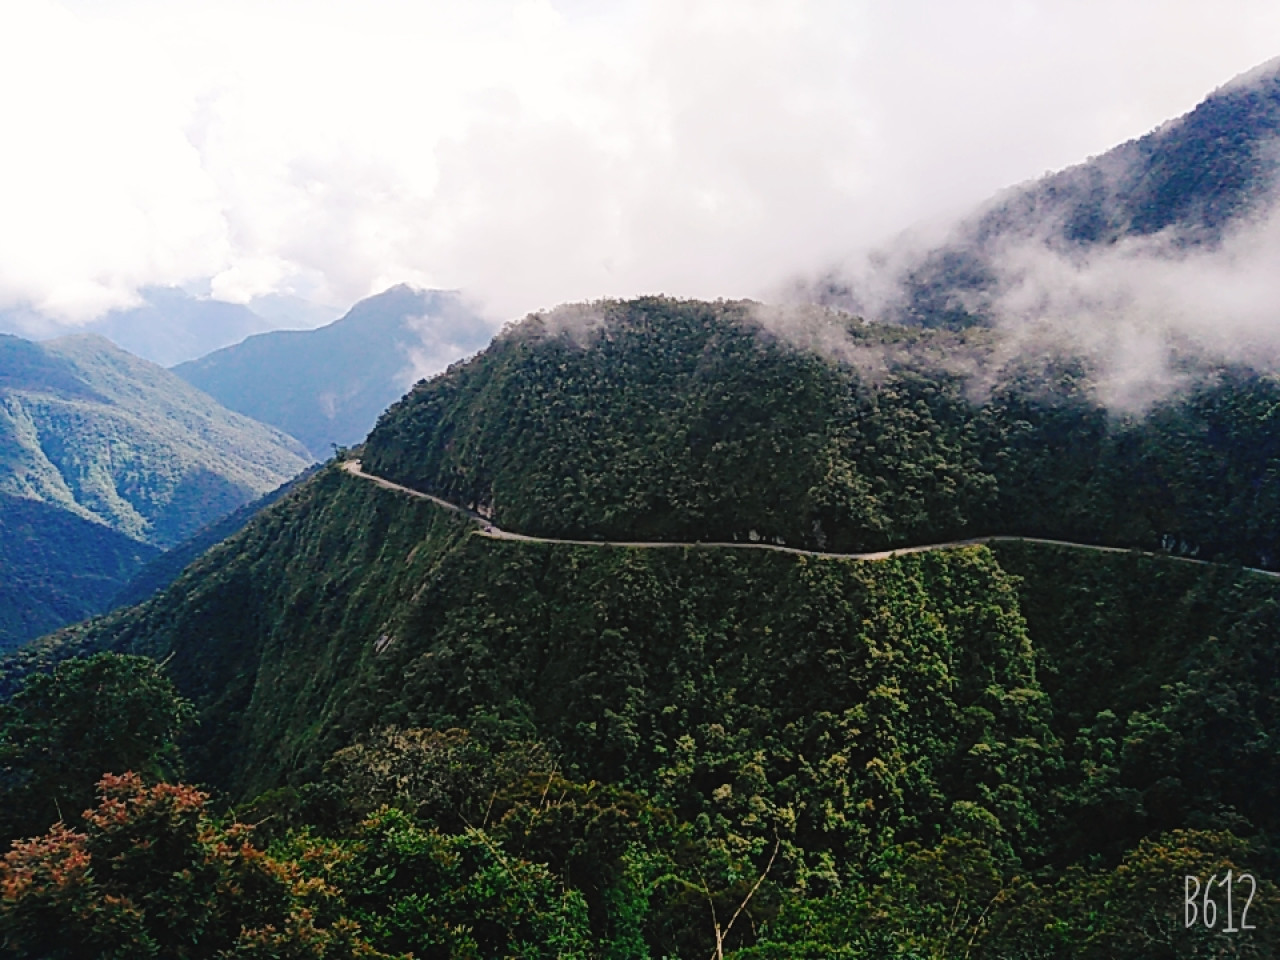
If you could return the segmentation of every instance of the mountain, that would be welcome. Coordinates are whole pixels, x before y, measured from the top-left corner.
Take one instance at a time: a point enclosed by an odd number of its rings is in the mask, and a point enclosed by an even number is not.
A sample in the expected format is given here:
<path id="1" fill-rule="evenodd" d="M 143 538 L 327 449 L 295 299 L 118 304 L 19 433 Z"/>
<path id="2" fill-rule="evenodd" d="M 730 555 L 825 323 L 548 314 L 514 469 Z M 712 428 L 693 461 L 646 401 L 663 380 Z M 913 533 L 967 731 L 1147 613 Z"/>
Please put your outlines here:
<path id="1" fill-rule="evenodd" d="M 890 257 L 902 294 L 887 314 L 898 321 L 928 326 L 961 326 L 990 319 L 992 301 L 1005 281 L 1001 267 L 1009 255 L 1039 245 L 1071 262 L 1124 241 L 1165 239 L 1168 257 L 1216 247 L 1234 230 L 1272 213 L 1280 162 L 1274 143 L 1280 134 L 1280 58 L 1264 64 L 1218 89 L 1189 113 L 1089 161 L 1005 191 L 954 228 L 942 244 Z M 809 299 L 859 310 L 867 306 L 856 282 L 845 280 L 837 269 L 806 288 Z"/>
<path id="2" fill-rule="evenodd" d="M 1184 877 L 1243 872 L 1266 879 L 1280 863 L 1280 749 L 1271 737 L 1280 675 L 1280 579 L 1228 563 L 1274 547 L 1280 509 L 1266 480 L 1280 468 L 1268 412 L 1280 409 L 1280 383 L 1237 369 L 1140 420 L 1117 420 L 1089 400 L 1086 374 L 1071 366 L 1022 369 L 1001 387 L 974 388 L 989 334 L 878 327 L 835 312 L 645 298 L 557 309 L 508 328 L 485 352 L 418 386 L 381 418 L 360 452 L 366 471 L 482 511 L 526 539 L 495 537 L 469 516 L 328 465 L 198 560 L 157 597 L 34 643 L 3 665 L 5 684 L 68 656 L 103 650 L 154 656 L 201 717 L 185 744 L 189 775 L 248 803 L 243 818 L 293 836 L 284 846 L 342 890 L 329 900 L 383 951 L 397 956 L 465 927 L 472 955 L 556 955 L 572 930 L 604 956 L 849 957 L 949 954 L 943 939 L 975 957 L 1133 958 L 1209 950 L 1180 924 Z M 967 544 L 870 560 L 759 549 L 775 542 L 832 550 L 942 541 L 979 533 L 1037 534 L 1049 527 L 1083 542 Z M 558 919 L 517 949 L 512 917 Z M 1274 934 L 1259 926 L 1247 949 L 1274 954 Z M 1275 887 L 1263 879 L 1258 902 L 1277 903 Z M 591 540 L 665 541 L 659 549 Z M 569 913 L 546 913 L 548 888 Z"/>
<path id="3" fill-rule="evenodd" d="M 142 564 L 210 522 L 291 477 L 307 465 L 306 453 L 291 437 L 225 409 L 166 370 L 131 355 L 96 335 L 78 335 L 40 343 L 0 334 L 0 507 L 4 518 L 6 566 L 26 585 L 24 604 L 41 613 L 24 613 L 19 619 L 27 626 L 2 638 L 9 644 L 101 609 Z"/>
<path id="4" fill-rule="evenodd" d="M 435 372 L 484 345 L 492 334 L 492 326 L 472 312 L 456 293 L 417 290 L 401 285 L 358 303 L 343 318 L 316 330 L 267 332 L 174 368 L 174 372 L 229 408 L 275 426 L 301 440 L 318 459 L 329 455 L 332 444 L 349 445 L 361 441 L 382 411 L 422 375 Z"/>
<path id="5" fill-rule="evenodd" d="M 942 539 L 1009 533 L 1186 553 L 1273 568 L 1280 562 L 1280 508 L 1270 478 L 1280 472 L 1280 444 L 1276 430 L 1280 378 L 1239 368 L 1207 368 L 1199 385 L 1158 405 L 1143 417 L 1116 417 L 1097 400 L 1085 367 L 1076 361 L 1008 359 L 991 331 L 924 331 L 862 322 L 838 313 L 770 308 L 748 302 L 703 303 L 648 298 L 554 311 L 511 327 L 477 358 L 418 386 L 384 415 L 370 436 L 364 460 L 376 474 L 487 512 L 505 529 L 553 537 L 772 542 L 817 549 L 872 550 Z"/>
<path id="6" fill-rule="evenodd" d="M 0 332 L 38 339 L 81 333 L 101 334 L 128 352 L 163 366 L 170 366 L 237 342 L 250 335 L 274 329 L 317 326 L 332 317 L 336 312 L 293 297 L 275 296 L 260 298 L 247 306 L 198 296 L 174 287 L 145 287 L 138 291 L 139 305 L 111 310 L 85 324 L 72 324 L 29 308 L 18 307 L 0 311 Z"/>
<path id="7" fill-rule="evenodd" d="M 138 291 L 143 302 L 135 307 L 110 311 L 86 327 L 85 331 L 103 336 L 130 353 L 166 367 L 198 357 L 210 351 L 272 328 L 275 324 L 243 305 L 196 297 L 176 288 L 152 287 Z"/>
<path id="8" fill-rule="evenodd" d="M 0 311 L 0 332 L 39 339 L 85 332 L 105 336 L 122 349 L 163 366 L 173 366 L 238 342 L 251 335 L 278 329 L 305 329 L 323 325 L 338 311 L 292 296 L 272 295 L 256 298 L 246 305 L 194 295 L 178 287 L 145 287 L 138 291 L 139 305 L 112 310 L 83 325 L 72 325 L 30 309 L 18 308 Z"/>
<path id="9" fill-rule="evenodd" d="M 119 587 L 144 564 L 161 556 L 159 549 L 121 534 L 100 523 L 87 520 L 57 506 L 39 501 L 0 494 L 0 633 L 0 651 L 108 609 Z"/>
<path id="10" fill-rule="evenodd" d="M 305 467 L 308 459 L 296 441 L 280 432 L 225 409 L 163 368 L 135 357 L 95 335 L 79 335 L 37 344 L 6 336 L 0 337 L 0 451 L 0 493 L 46 501 L 155 546 L 174 546 L 209 520 L 276 486 Z"/>
<path id="11" fill-rule="evenodd" d="M 184 569 L 209 550 L 241 530 L 256 514 L 270 506 L 314 473 L 319 467 L 314 465 L 279 487 L 235 509 L 210 523 L 183 541 L 151 559 L 129 579 L 122 589 L 110 597 L 110 608 L 135 605 L 144 601 L 165 588 L 176 579 Z M 81 619 L 106 608 L 100 605 L 93 610 L 87 611 L 79 617 L 65 619 L 41 632 L 50 632 L 58 626 L 76 619 Z"/>

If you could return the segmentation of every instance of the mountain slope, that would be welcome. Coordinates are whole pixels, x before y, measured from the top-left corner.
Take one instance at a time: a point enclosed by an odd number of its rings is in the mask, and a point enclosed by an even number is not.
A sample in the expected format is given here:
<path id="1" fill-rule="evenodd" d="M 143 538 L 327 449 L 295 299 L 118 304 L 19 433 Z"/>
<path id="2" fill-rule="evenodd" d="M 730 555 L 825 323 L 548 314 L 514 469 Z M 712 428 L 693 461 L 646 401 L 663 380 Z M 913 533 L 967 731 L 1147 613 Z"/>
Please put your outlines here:
<path id="1" fill-rule="evenodd" d="M 1266 578 L 1157 558 L 1012 544 L 870 561 L 824 560 L 758 552 L 620 549 L 495 541 L 479 535 L 454 514 L 330 468 L 187 569 L 168 591 L 142 606 L 79 626 L 23 652 L 26 663 L 102 648 L 151 654 L 200 709 L 201 722 L 186 751 L 194 775 L 245 798 L 285 783 L 314 790 L 269 794 L 265 809 L 292 796 L 332 797 L 325 764 L 334 751 L 388 725 L 468 734 L 495 750 L 539 741 L 557 757 L 556 775 L 646 796 L 703 841 L 734 844 L 758 876 L 771 844 L 780 843 L 786 865 L 770 876 L 770 897 L 822 909 L 822 891 L 876 874 L 876 856 L 909 853 L 958 835 L 1036 869 L 1041 890 L 1071 889 L 1067 863 L 1095 871 L 1172 830 L 1230 829 L 1258 844 L 1254 870 L 1272 869 L 1280 787 L 1280 751 L 1249 732 L 1265 729 L 1274 702 L 1280 586 Z M 1061 912 L 1066 933 L 1086 937 L 1087 923 Z M 1037 914 L 1021 917 L 1014 899 L 1012 927 L 1033 930 Z M 579 825 L 552 820 L 572 843 Z"/>
<path id="2" fill-rule="evenodd" d="M 102 335 L 126 351 L 162 366 L 168 366 L 197 357 L 225 345 L 272 328 L 273 324 L 244 305 L 194 297 L 180 290 L 171 288 L 147 288 L 140 291 L 143 301 L 139 306 L 110 312 L 94 321 L 85 331 Z"/>
<path id="3" fill-rule="evenodd" d="M 300 439 L 318 459 L 328 455 L 332 444 L 349 445 L 362 440 L 380 413 L 421 375 L 435 372 L 485 344 L 493 328 L 470 311 L 456 294 L 436 291 L 417 291 L 402 285 L 356 304 L 344 317 L 324 327 L 306 331 L 277 331 L 250 337 L 243 342 L 174 368 L 174 372 L 231 409 L 273 425 Z"/>
<path id="4" fill-rule="evenodd" d="M 1114 417 L 1095 399 L 1087 369 L 1071 360 L 1037 366 L 1001 359 L 998 339 L 986 332 L 909 331 L 820 311 L 778 311 L 747 302 L 706 303 L 646 298 L 552 311 L 510 328 L 483 354 L 416 388 L 381 418 L 362 455 L 369 471 L 469 507 L 491 511 L 500 526 L 518 532 L 571 539 L 725 541 L 758 539 L 849 553 L 984 534 L 1011 534 L 1180 552 L 1271 568 L 1280 561 L 1280 506 L 1271 477 L 1280 475 L 1280 452 L 1274 427 L 1280 387 L 1278 378 L 1230 368 L 1205 370 L 1203 384 L 1139 417 Z"/>
<path id="5" fill-rule="evenodd" d="M 125 536 L 99 523 L 89 521 L 51 504 L 0 494 L 0 623 L 0 651 L 105 610 L 121 584 L 143 564 L 159 556 L 159 549 Z"/>
<path id="6" fill-rule="evenodd" d="M 555 869 L 567 889 L 582 890 L 597 941 L 630 929 L 631 954 L 711 956 L 707 903 L 735 910 L 758 878 L 759 911 L 732 942 L 748 956 L 836 956 L 849 935 L 817 933 L 806 917 L 851 917 L 894 938 L 908 901 L 922 903 L 921 937 L 972 901 L 974 956 L 1148 957 L 1145 917 L 1172 904 L 1186 870 L 1252 870 L 1265 877 L 1280 863 L 1280 748 L 1261 732 L 1274 728 L 1279 671 L 1280 581 L 1227 566 L 1026 542 L 863 560 L 696 546 L 661 549 L 494 539 L 456 512 L 328 465 L 192 564 L 159 596 L 36 642 L 3 664 L 2 682 L 71 654 L 106 649 L 155 656 L 201 717 L 185 748 L 191 776 L 255 804 L 252 815 L 338 836 L 388 794 L 423 831 L 470 837 Z M 1068 523 L 1120 540 L 1216 527 L 1225 554 L 1255 526 L 1273 538 L 1277 512 L 1263 499 L 1276 456 L 1266 412 L 1280 409 L 1280 384 L 1230 370 L 1204 392 L 1140 422 L 1116 423 L 1088 399 L 1080 370 L 1038 370 L 980 396 L 945 362 L 984 350 L 984 334 L 877 329 L 838 315 L 648 298 L 557 310 L 510 329 L 479 357 L 421 385 L 384 416 L 360 452 L 367 468 L 493 511 L 504 526 L 640 539 L 824 538 L 830 548 L 861 540 L 941 539 L 956 526 Z M 1099 913 L 1098 891 L 1128 884 L 1136 862 L 1157 872 L 1139 918 Z M 467 756 L 543 757 L 515 788 L 475 784 Z M 432 871 L 404 868 L 396 877 L 421 877 L 423 902 L 447 895 Z M 358 890 L 384 890 L 385 871 L 358 879 Z"/>
<path id="7" fill-rule="evenodd" d="M 1191 249 L 1214 249 L 1232 231 L 1273 212 L 1280 158 L 1274 146 L 1280 134 L 1280 62 L 1277 58 L 1217 89 L 1191 112 L 1089 161 L 1007 190 L 960 223 L 941 245 L 905 254 L 897 272 L 902 296 L 887 309 L 891 319 L 926 326 L 961 326 L 991 320 L 992 302 L 1002 289 L 1004 260 L 1040 246 L 1072 262 L 1121 242 L 1164 237 L 1171 248 L 1161 256 L 1174 257 Z M 875 312 L 854 283 L 834 271 L 808 287 L 806 295 L 819 302 Z"/>
<path id="8" fill-rule="evenodd" d="M 258 513 L 273 504 L 312 474 L 319 466 L 313 466 L 274 490 L 243 505 L 210 523 L 185 540 L 152 559 L 127 581 L 124 587 L 110 598 L 110 607 L 130 606 L 145 601 L 177 579 L 184 569 L 213 547 L 237 533 Z M 64 620 L 42 632 L 48 632 L 69 620 Z M 95 613 L 104 608 L 100 606 L 90 612 Z"/>
<path id="9" fill-rule="evenodd" d="M 119 350 L 103 338 L 85 334 L 36 345 L 10 337 L 0 337 L 0 368 L 7 371 L 0 393 L 0 492 L 50 502 L 87 519 L 95 519 L 135 538 L 164 548 L 178 542 L 212 519 L 279 484 L 306 466 L 305 454 L 290 437 L 225 409 L 163 369 Z"/>
<path id="10" fill-rule="evenodd" d="M 0 511 L 7 596 L 3 644 L 16 643 L 106 608 L 109 600 L 158 550 L 176 544 L 210 522 L 287 479 L 306 467 L 305 451 L 288 436 L 225 409 L 162 368 L 125 353 L 98 336 L 80 335 L 38 344 L 0 334 Z"/>

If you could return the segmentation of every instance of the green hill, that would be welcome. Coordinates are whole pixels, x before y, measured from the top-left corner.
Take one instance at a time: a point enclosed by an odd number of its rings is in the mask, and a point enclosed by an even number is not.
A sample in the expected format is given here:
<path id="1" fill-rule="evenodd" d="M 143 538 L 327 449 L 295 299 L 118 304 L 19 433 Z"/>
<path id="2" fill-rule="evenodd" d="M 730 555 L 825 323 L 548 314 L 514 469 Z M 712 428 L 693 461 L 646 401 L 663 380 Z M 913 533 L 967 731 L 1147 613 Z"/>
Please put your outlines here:
<path id="1" fill-rule="evenodd" d="M 0 335 L 0 494 L 4 519 L 4 551 L 8 595 L 0 644 L 11 645 L 101 610 L 146 561 L 226 513 L 283 482 L 307 466 L 305 452 L 291 437 L 230 411 L 161 368 L 123 352 L 98 336 L 79 336 L 38 343 Z"/>
<path id="2" fill-rule="evenodd" d="M 569 538 L 747 541 L 754 538 L 812 548 L 855 551 L 970 536 L 1008 533 L 1167 551 L 1270 567 L 1280 562 L 1280 507 L 1272 480 L 1280 471 L 1280 446 L 1274 426 L 1280 379 L 1243 370 L 1204 367 L 1199 386 L 1139 418 L 1111 416 L 1093 396 L 1087 369 L 1080 363 L 1000 366 L 986 332 L 912 331 L 870 324 L 825 311 L 775 311 L 747 302 L 702 303 L 648 297 L 538 315 L 508 330 L 483 354 L 418 387 L 384 415 L 370 436 L 363 459 L 376 474 L 489 511 L 502 527 L 526 533 Z"/>
<path id="3" fill-rule="evenodd" d="M 1083 937 L 1108 924 L 1127 932 L 1133 917 L 1071 911 L 1073 864 L 1100 883 L 1112 867 L 1177 830 L 1231 830 L 1258 846 L 1248 864 L 1259 873 L 1273 866 L 1280 759 L 1273 743 L 1254 734 L 1271 722 L 1278 669 L 1274 644 L 1280 585 L 1261 577 L 1179 561 L 1035 546 L 978 547 L 871 562 L 811 559 L 749 551 L 612 549 L 492 541 L 468 530 L 457 516 L 329 469 L 190 567 L 163 596 L 26 649 L 25 662 L 102 648 L 151 654 L 197 706 L 201 720 L 186 748 L 190 776 L 246 797 L 289 783 L 306 798 L 301 815 L 325 817 L 334 751 L 385 727 L 468 730 L 494 751 L 534 739 L 556 757 L 556 776 L 635 792 L 676 818 L 700 844 L 741 851 L 743 870 L 760 872 L 777 837 L 783 853 L 756 924 L 773 919 L 776 943 L 798 945 L 776 910 L 867 910 L 840 889 L 889 889 L 897 875 L 875 864 L 964 837 L 989 847 L 1001 883 L 1034 869 L 1040 901 L 1003 900 L 981 956 L 1010 957 L 1010 930 L 1024 929 L 1044 956 L 1145 956 L 1149 953 L 1083 953 Z M 650 943 L 701 951 L 708 933 L 701 920 L 654 894 Z M 877 914 L 886 931 L 914 923 L 905 902 Z M 1055 939 L 1031 926 L 1038 910 L 1055 911 L 1063 923 Z M 576 884 L 608 872 L 584 850 Z"/>

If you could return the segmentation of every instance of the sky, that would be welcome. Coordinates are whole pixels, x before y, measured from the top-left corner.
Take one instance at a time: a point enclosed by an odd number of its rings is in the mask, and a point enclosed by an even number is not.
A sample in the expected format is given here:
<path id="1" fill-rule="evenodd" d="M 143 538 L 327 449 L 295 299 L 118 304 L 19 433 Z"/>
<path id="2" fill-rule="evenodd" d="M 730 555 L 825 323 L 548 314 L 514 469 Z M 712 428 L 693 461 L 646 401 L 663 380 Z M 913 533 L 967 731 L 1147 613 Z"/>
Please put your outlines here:
<path id="1" fill-rule="evenodd" d="M 998 190 L 1096 155 L 1191 109 L 1213 89 L 1280 52 L 1280 6 L 1272 0 L 1111 0 L 875 0 L 699 0 L 605 3 L 582 0 L 359 0 L 0 0 L 0 310 L 26 306 L 73 325 L 134 301 L 145 285 L 180 285 L 238 303 L 276 292 L 342 308 L 398 282 L 465 291 L 501 320 L 573 300 L 652 293 L 715 298 L 765 295 L 785 279 L 874 246 L 906 228 L 962 213 Z"/>

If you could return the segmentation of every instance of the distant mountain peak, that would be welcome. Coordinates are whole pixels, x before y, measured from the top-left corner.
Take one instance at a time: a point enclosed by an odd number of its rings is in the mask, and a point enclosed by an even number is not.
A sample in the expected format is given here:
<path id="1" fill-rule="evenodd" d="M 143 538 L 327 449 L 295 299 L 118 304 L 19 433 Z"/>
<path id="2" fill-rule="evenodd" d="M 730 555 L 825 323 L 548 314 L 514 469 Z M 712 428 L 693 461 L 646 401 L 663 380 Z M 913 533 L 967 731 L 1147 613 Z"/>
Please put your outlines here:
<path id="1" fill-rule="evenodd" d="M 355 304 L 344 316 L 323 327 L 305 331 L 278 331 L 257 335 L 174 368 L 174 372 L 230 408 L 276 426 L 301 440 L 318 458 L 326 457 L 332 444 L 348 445 L 361 441 L 383 411 L 422 376 L 444 369 L 448 364 L 485 346 L 495 327 L 469 308 L 458 291 L 420 289 L 401 283 Z"/>

